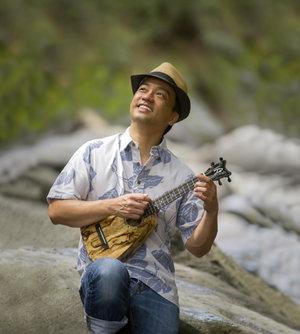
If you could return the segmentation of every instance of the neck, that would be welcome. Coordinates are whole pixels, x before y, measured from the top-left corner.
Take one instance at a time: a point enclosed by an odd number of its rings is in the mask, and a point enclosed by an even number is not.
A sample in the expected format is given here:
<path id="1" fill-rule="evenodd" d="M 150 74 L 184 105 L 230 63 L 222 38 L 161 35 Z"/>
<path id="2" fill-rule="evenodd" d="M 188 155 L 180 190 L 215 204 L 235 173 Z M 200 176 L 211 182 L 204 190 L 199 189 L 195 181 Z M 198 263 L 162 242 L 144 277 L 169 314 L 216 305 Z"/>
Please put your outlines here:
<path id="1" fill-rule="evenodd" d="M 155 132 L 154 129 L 149 129 L 149 127 L 144 127 L 138 126 L 134 123 L 132 123 L 129 130 L 132 138 L 134 142 L 136 142 L 139 146 L 140 153 L 141 157 L 141 161 L 143 165 L 144 165 L 149 158 L 150 156 L 150 151 L 152 147 L 158 145 L 161 141 L 162 135 L 161 131 L 159 131 Z"/>

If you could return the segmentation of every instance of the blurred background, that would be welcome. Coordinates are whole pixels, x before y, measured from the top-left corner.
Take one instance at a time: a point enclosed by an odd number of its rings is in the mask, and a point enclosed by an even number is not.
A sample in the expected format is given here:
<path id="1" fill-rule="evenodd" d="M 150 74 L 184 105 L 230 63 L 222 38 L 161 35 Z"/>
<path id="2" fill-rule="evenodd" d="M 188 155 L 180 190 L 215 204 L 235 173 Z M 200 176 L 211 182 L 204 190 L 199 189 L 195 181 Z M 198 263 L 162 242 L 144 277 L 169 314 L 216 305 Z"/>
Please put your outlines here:
<path id="1" fill-rule="evenodd" d="M 201 100 L 208 110 L 222 122 L 226 131 L 243 124 L 254 123 L 270 128 L 291 137 L 299 136 L 300 92 L 300 2 L 296 0 L 206 1 L 171 1 L 163 0 L 142 1 L 127 0 L 121 1 L 29 0 L 0 0 L 0 141 L 2 147 L 15 141 L 31 139 L 47 130 L 65 126 L 85 107 L 90 107 L 110 121 L 123 123 L 127 121 L 128 106 L 131 96 L 128 75 L 150 70 L 165 60 L 175 64 L 186 77 L 192 96 Z"/>
<path id="2" fill-rule="evenodd" d="M 1 228 L 0 247 L 15 249 L 23 255 L 23 247 L 34 247 L 33 253 L 39 253 L 38 247 L 59 248 L 62 254 L 67 246 L 72 248 L 72 256 L 76 257 L 77 233 L 67 245 L 64 234 L 58 237 L 47 216 L 45 197 L 52 183 L 72 153 L 84 140 L 113 133 L 129 124 L 128 110 L 131 98 L 130 75 L 148 71 L 165 61 L 173 63 L 182 73 L 188 83 L 192 104 L 192 112 L 188 119 L 174 126 L 169 135 L 171 149 L 196 171 L 205 170 L 211 161 L 223 155 L 227 160 L 229 169 L 233 172 L 232 183 L 225 182 L 220 188 L 220 225 L 217 244 L 225 253 L 233 257 L 242 267 L 259 276 L 300 304 L 300 139 L 300 0 L 172 0 L 125 0 L 121 1 L 101 0 L 0 0 L 0 223 Z M 8 226 L 7 221 L 14 221 L 19 231 L 18 235 Z M 39 205 L 39 215 L 33 217 L 33 205 Z M 80 131 L 83 126 L 93 128 L 85 132 Z M 7 262 L 11 266 L 11 257 L 8 249 Z"/>

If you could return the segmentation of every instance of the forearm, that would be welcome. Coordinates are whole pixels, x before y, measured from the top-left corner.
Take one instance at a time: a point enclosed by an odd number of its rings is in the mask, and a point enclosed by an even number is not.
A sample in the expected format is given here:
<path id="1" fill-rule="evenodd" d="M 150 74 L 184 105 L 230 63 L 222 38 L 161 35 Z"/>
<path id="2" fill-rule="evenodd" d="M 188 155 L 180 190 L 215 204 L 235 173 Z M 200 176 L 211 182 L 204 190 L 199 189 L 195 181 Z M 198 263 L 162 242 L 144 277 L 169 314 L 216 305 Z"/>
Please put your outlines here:
<path id="1" fill-rule="evenodd" d="M 149 203 L 150 199 L 147 194 L 136 194 L 126 194 L 119 197 L 109 199 L 92 201 L 72 200 L 52 200 L 49 205 L 48 212 L 50 218 L 53 223 L 65 225 L 72 227 L 80 227 L 92 224 L 101 220 L 111 215 L 117 215 L 124 218 L 139 219 L 143 214 L 146 207 Z"/>
<path id="2" fill-rule="evenodd" d="M 54 224 L 59 224 L 66 225 L 72 227 L 80 227 L 94 223 L 112 214 L 112 211 L 110 203 L 111 200 L 106 200 L 87 201 L 77 200 L 52 200 L 48 208 L 48 213 L 51 220 Z"/>
<path id="3" fill-rule="evenodd" d="M 186 248 L 196 257 L 200 257 L 208 253 L 216 237 L 218 228 L 218 212 L 210 213 L 205 211 L 198 225 L 195 229 L 191 237 L 187 240 L 186 244 Z"/>

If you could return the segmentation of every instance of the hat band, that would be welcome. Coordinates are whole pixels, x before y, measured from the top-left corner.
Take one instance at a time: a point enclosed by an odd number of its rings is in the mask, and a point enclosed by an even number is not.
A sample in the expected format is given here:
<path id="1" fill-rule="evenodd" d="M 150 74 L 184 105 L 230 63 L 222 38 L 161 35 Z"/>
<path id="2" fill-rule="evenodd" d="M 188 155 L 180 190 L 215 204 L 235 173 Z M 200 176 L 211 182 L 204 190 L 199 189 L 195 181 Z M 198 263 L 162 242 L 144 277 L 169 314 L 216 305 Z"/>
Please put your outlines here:
<path id="1" fill-rule="evenodd" d="M 154 71 L 155 72 L 151 72 L 149 73 L 150 77 L 152 75 L 156 77 L 158 77 L 171 84 L 177 87 L 177 85 L 175 81 L 168 75 L 162 72 L 158 72 Z"/>

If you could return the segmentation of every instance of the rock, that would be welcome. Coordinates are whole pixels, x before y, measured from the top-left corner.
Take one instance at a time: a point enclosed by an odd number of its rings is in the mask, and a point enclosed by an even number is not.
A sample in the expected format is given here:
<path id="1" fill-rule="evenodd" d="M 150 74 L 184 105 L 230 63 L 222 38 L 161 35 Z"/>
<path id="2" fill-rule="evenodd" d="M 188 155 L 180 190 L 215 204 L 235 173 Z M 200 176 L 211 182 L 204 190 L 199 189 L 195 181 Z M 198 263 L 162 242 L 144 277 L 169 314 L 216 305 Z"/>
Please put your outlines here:
<path id="1" fill-rule="evenodd" d="M 253 309 L 249 312 L 249 301 L 247 296 L 240 293 L 224 282 L 219 278 L 205 272 L 194 269 L 181 264 L 176 264 L 177 282 L 181 307 L 180 309 L 182 322 L 193 325 L 194 329 L 193 333 L 251 333 L 255 334 L 260 333 L 298 333 L 290 328 Z M 260 303 L 252 300 L 252 307 L 255 308 L 255 303 Z"/>
<path id="2" fill-rule="evenodd" d="M 286 176 L 291 176 L 299 181 L 300 157 L 300 139 L 288 139 L 268 129 L 262 129 L 254 125 L 248 125 L 236 129 L 226 135 L 219 138 L 212 144 L 207 144 L 199 149 L 198 156 L 207 161 L 219 156 L 226 158 L 230 164 L 239 166 L 242 170 L 263 173 L 279 173 Z"/>
<path id="3" fill-rule="evenodd" d="M 222 253 L 218 247 L 213 247 L 210 253 L 205 257 L 198 259 L 186 251 L 182 252 L 175 257 L 177 277 L 197 285 L 197 289 L 193 292 L 193 288 L 189 289 L 187 284 L 183 283 L 179 291 L 179 295 L 182 299 L 182 306 L 194 309 L 189 314 L 197 313 L 198 308 L 198 315 L 193 318 L 194 323 L 199 316 L 201 323 L 197 322 L 197 328 L 202 333 L 220 333 L 214 329 L 210 331 L 210 321 L 214 322 L 216 326 L 228 325 L 227 329 L 224 333 L 230 332 L 237 325 L 236 333 L 297 333 L 285 327 L 291 327 L 296 329 L 300 329 L 300 307 L 295 304 L 287 297 L 278 291 L 270 287 L 260 278 L 251 274 L 244 270 L 229 257 Z M 275 320 L 268 323 L 267 318 Z M 183 264 L 189 268 L 177 266 Z M 282 328 L 278 323 L 285 324 Z M 249 310 L 244 312 L 243 307 Z M 220 320 L 224 318 L 224 322 Z M 253 312 L 257 313 L 255 316 Z"/>
<path id="4" fill-rule="evenodd" d="M 55 180 L 58 174 L 58 170 L 45 166 L 36 166 L 20 175 L 17 179 L 1 185 L 0 189 L 0 193 L 6 197 L 10 197 L 30 200 L 42 202 L 45 202 L 47 194 L 51 186 Z"/>
<path id="5" fill-rule="evenodd" d="M 224 128 L 221 122 L 209 112 L 207 108 L 199 101 L 195 99 L 191 99 L 192 110 L 188 118 L 181 122 L 175 124 L 172 129 L 167 135 L 167 139 L 168 138 L 174 141 L 184 143 L 190 145 L 194 147 L 198 147 L 206 142 L 211 141 L 220 136 L 224 133 Z"/>
<path id="6" fill-rule="evenodd" d="M 297 232 L 295 233 L 300 234 L 300 222 L 299 218 L 300 212 L 300 185 L 296 183 L 295 185 L 290 178 L 277 175 L 261 175 L 254 173 L 247 173 L 235 172 L 232 181 L 229 185 L 231 192 L 235 193 L 247 199 L 255 209 L 260 211 L 263 215 L 272 219 L 274 223 L 280 225 L 287 230 Z"/>
<path id="7" fill-rule="evenodd" d="M 53 333 L 85 333 L 85 327 L 80 300 L 78 295 L 79 277 L 74 268 L 76 260 L 76 249 L 74 248 L 78 238 L 78 231 L 65 227 L 52 225 L 47 217 L 46 207 L 27 201 L 18 201 L 1 197 L 1 212 L 4 213 L 0 222 L 1 232 L 0 287 L 1 304 L 6 306 L 0 313 L 0 323 L 4 332 L 17 333 L 21 330 L 30 333 L 48 332 Z M 201 259 L 192 258 L 184 252 L 178 257 L 176 265 L 179 285 L 179 294 L 182 302 L 181 333 L 225 333 L 230 330 L 237 333 L 265 333 L 262 328 L 269 329 L 269 332 L 276 333 L 275 327 L 287 333 L 295 332 L 278 322 L 296 326 L 300 325 L 295 315 L 296 306 L 280 294 L 265 286 L 261 281 L 249 280 L 249 275 L 215 249 L 211 258 Z M 13 221 L 18 230 L 12 228 L 8 221 Z M 199 267 L 193 271 L 191 267 Z M 275 306 L 271 307 L 271 299 Z M 258 314 L 264 312 L 264 317 Z M 250 286 L 254 286 L 253 292 Z"/>
<path id="8" fill-rule="evenodd" d="M 288 299 L 264 285 L 262 281 L 244 272 L 218 251 L 214 250 L 211 259 L 194 259 L 183 253 L 176 264 L 177 281 L 181 306 L 181 318 L 180 333 L 267 333 L 298 333 L 288 326 L 300 327 L 299 310 Z M 87 333 L 85 326 L 82 308 L 78 292 L 79 282 L 79 276 L 75 271 L 74 266 L 76 255 L 76 250 L 62 250 L 41 248 L 37 249 L 26 248 L 3 251 L 0 261 L 0 303 L 5 306 L 0 312 L 1 330 L 5 333 L 72 333 Z M 183 264 L 184 259 L 188 261 L 189 267 Z M 200 264 L 207 261 L 206 265 Z M 274 302 L 275 306 L 270 307 Z"/>
<path id="9" fill-rule="evenodd" d="M 27 333 L 37 334 L 44 333 L 59 333 L 80 334 L 87 333 L 81 303 L 78 292 L 79 282 L 79 276 L 74 267 L 74 254 L 71 256 L 63 255 L 53 251 L 48 250 L 20 249 L 15 249 L 2 252 L 0 263 L 0 332 L 12 334 Z"/>
<path id="10" fill-rule="evenodd" d="M 1 213 L 0 218 L 0 249 L 27 247 L 28 246 L 53 248 L 57 247 L 61 247 L 65 248 L 77 246 L 80 233 L 78 229 L 74 229 L 59 225 L 56 226 L 51 223 L 48 217 L 47 210 L 47 206 L 31 202 L 5 198 L 0 195 L 0 209 Z"/>
<path id="11" fill-rule="evenodd" d="M 50 166 L 59 168 L 64 165 L 75 151 L 80 146 L 85 142 L 91 139 L 103 137 L 119 132 L 123 131 L 123 128 L 118 127 L 106 126 L 99 128 L 98 123 L 94 121 L 94 128 L 82 128 L 71 134 L 61 135 L 54 135 L 42 139 L 34 145 L 28 146 L 30 145 L 19 146 L 2 153 L 0 156 L 0 185 L 16 179 L 21 175 L 31 169 L 37 166 L 42 165 Z"/>
<path id="12" fill-rule="evenodd" d="M 240 217 L 233 214 L 221 212 L 219 216 L 219 228 L 216 242 L 221 249 L 228 255 L 232 256 L 238 263 L 251 272 L 255 273 L 271 285 L 276 287 L 300 305 L 300 258 L 297 256 L 291 256 L 291 254 L 300 254 L 300 238 L 293 233 L 284 231 L 280 226 L 273 225 L 270 229 L 255 225 L 249 225 L 245 220 Z"/>
<path id="13" fill-rule="evenodd" d="M 255 224 L 266 227 L 272 227 L 274 223 L 269 217 L 264 215 L 252 205 L 250 201 L 246 198 L 237 194 L 231 194 L 222 199 L 220 206 L 221 211 L 226 212 L 230 212 L 240 216 L 240 217 L 244 218 L 247 222 L 251 224 Z"/>
<path id="14" fill-rule="evenodd" d="M 1 185 L 0 192 L 3 195 L 9 197 L 25 199 L 36 201 L 41 201 L 42 197 L 41 187 L 31 180 L 29 180 L 25 178 L 21 178 L 15 181 L 12 181 L 4 185 Z"/>

